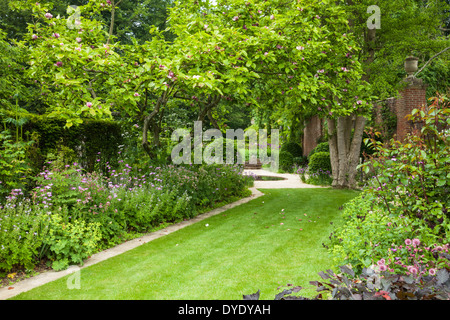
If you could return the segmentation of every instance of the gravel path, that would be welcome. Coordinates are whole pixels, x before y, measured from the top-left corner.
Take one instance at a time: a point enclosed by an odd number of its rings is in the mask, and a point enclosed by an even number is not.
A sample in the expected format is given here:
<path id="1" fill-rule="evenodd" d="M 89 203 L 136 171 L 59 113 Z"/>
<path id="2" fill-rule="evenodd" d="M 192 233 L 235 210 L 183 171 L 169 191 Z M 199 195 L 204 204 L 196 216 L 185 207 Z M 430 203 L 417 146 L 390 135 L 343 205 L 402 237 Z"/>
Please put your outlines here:
<path id="1" fill-rule="evenodd" d="M 254 186 L 256 188 L 264 189 L 264 188 L 268 189 L 285 188 L 321 188 L 321 186 L 310 185 L 302 182 L 298 174 L 276 173 L 263 169 L 258 169 L 256 170 L 244 170 L 244 174 L 248 174 L 249 175 L 253 174 L 259 176 L 263 176 L 280 177 L 286 179 L 284 180 L 265 181 L 257 180 L 255 181 Z"/>

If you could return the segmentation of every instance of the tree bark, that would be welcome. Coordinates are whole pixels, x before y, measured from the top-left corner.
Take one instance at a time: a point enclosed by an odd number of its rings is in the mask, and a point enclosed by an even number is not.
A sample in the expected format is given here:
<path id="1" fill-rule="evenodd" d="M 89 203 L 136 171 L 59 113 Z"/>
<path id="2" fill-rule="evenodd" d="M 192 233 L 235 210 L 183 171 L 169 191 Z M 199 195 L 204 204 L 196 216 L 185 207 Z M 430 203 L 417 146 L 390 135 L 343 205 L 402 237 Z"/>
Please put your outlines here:
<path id="1" fill-rule="evenodd" d="M 347 116 L 345 117 L 340 117 L 336 120 L 332 119 L 327 119 L 328 127 L 330 154 L 333 181 L 331 186 L 338 188 L 356 188 L 356 176 L 362 138 L 366 119 L 361 116 Z M 351 134 L 353 129 L 353 135 Z"/>
<path id="2" fill-rule="evenodd" d="M 159 144 L 159 131 L 155 129 L 155 125 L 157 125 L 155 119 L 159 112 L 161 107 L 167 103 L 167 94 L 166 96 L 167 90 L 162 95 L 157 101 L 154 109 L 149 115 L 144 118 L 144 121 L 142 137 L 142 146 L 151 159 L 155 159 L 156 155 L 155 151 L 148 140 L 148 132 L 150 128 L 152 128 L 154 145 Z M 156 138 L 155 133 L 158 135 Z"/>

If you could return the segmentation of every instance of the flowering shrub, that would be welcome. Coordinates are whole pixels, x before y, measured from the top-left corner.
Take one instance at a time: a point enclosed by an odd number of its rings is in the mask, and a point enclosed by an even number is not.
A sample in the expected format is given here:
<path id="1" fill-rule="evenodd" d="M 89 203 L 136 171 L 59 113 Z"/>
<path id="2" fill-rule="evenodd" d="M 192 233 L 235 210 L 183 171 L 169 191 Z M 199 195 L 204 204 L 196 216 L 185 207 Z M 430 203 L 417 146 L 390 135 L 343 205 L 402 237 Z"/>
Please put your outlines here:
<path id="1" fill-rule="evenodd" d="M 368 143 L 374 146 L 376 152 L 370 161 L 365 162 L 362 166 L 365 172 L 374 172 L 372 183 L 367 189 L 379 199 L 379 205 L 384 207 L 391 215 L 400 216 L 408 216 L 418 232 L 433 234 L 437 238 L 450 238 L 450 213 L 448 209 L 450 205 L 450 155 L 449 151 L 450 137 L 447 130 L 450 125 L 450 104 L 447 97 L 436 97 L 430 106 L 413 110 L 409 119 L 421 127 L 402 142 L 391 140 L 387 146 L 373 139 Z"/>
<path id="2" fill-rule="evenodd" d="M 8 271 L 15 265 L 25 266 L 31 269 L 41 257 L 49 259 L 53 268 L 58 270 L 66 268 L 70 263 L 80 263 L 95 251 L 107 248 L 128 239 L 153 230 L 163 225 L 191 218 L 203 211 L 225 201 L 229 202 L 239 197 L 249 195 L 248 187 L 253 179 L 242 174 L 243 170 L 241 166 L 216 165 L 206 166 L 172 166 L 140 168 L 133 168 L 128 164 L 121 161 L 119 167 L 113 168 L 106 162 L 106 173 L 85 173 L 78 163 L 68 164 L 57 159 L 36 178 L 37 186 L 32 190 L 30 198 L 25 198 L 21 191 L 17 190 L 8 197 L 6 206 L 0 210 L 0 271 Z"/>
<path id="3" fill-rule="evenodd" d="M 386 271 L 411 275 L 416 277 L 424 275 L 436 275 L 436 270 L 444 268 L 450 268 L 450 261 L 443 256 L 448 254 L 448 252 L 450 245 L 448 244 L 441 245 L 435 244 L 428 246 L 423 245 L 419 239 L 416 238 L 412 239 L 406 239 L 404 245 L 397 245 L 390 248 L 388 250 L 385 257 L 377 261 L 377 265 L 380 271 Z"/>
<path id="4" fill-rule="evenodd" d="M 344 222 L 340 227 L 336 227 L 330 237 L 330 242 L 326 246 L 334 261 L 337 265 L 344 264 L 351 264 L 355 272 L 361 272 L 361 270 L 375 264 L 377 260 L 384 258 L 389 248 L 401 245 L 405 238 L 411 238 L 413 234 L 411 219 L 407 217 L 391 217 L 386 210 L 376 204 L 376 198 L 368 192 L 363 192 L 344 205 L 342 217 Z"/>
<path id="5" fill-rule="evenodd" d="M 450 255 L 444 253 L 443 257 L 447 262 L 447 267 L 435 269 L 428 275 L 423 275 L 411 276 L 410 274 L 398 273 L 392 273 L 388 271 L 382 271 L 378 268 L 364 268 L 360 274 L 356 274 L 350 266 L 340 266 L 341 273 L 337 274 L 331 270 L 322 271 L 317 274 L 324 280 L 318 281 L 310 281 L 310 284 L 316 287 L 319 294 L 313 298 L 308 298 L 296 295 L 303 287 L 288 285 L 288 288 L 277 294 L 274 300 L 322 300 L 326 299 L 337 300 L 450 300 L 450 275 L 448 264 L 450 261 Z M 243 296 L 244 300 L 259 300 L 260 291 L 255 293 Z"/>

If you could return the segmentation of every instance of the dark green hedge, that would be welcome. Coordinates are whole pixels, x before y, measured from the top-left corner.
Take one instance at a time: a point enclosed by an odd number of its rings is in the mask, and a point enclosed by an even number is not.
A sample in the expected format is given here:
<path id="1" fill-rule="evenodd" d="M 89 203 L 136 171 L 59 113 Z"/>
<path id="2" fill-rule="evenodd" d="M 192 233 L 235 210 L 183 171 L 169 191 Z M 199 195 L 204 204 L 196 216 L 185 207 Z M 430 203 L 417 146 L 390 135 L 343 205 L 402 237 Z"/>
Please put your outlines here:
<path id="1" fill-rule="evenodd" d="M 32 164 L 33 169 L 40 170 L 44 164 L 46 158 L 49 153 L 58 153 L 62 147 L 66 147 L 74 151 L 78 162 L 88 171 L 92 171 L 100 152 L 102 159 L 107 159 L 113 166 L 117 161 L 119 148 L 124 142 L 121 125 L 118 122 L 110 120 L 96 120 L 88 119 L 84 120 L 82 124 L 69 128 L 65 128 L 65 120 L 39 115 L 21 114 L 20 118 L 27 118 L 28 120 L 22 127 L 22 138 L 26 140 L 30 140 L 33 133 L 37 136 L 37 142 L 32 149 Z M 6 127 L 14 132 L 16 129 L 13 124 L 6 123 Z M 3 115 L 2 121 L 4 124 L 6 117 L 16 117 L 12 115 Z"/>

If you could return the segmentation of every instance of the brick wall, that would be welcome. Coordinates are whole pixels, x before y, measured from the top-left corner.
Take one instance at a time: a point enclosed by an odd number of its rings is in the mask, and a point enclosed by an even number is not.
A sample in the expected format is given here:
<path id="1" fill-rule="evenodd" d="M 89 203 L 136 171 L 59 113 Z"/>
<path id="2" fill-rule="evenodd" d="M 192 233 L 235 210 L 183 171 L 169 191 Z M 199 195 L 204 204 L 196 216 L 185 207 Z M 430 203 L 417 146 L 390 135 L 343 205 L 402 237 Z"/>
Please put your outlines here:
<path id="1" fill-rule="evenodd" d="M 413 78 L 404 79 L 407 83 L 406 87 L 400 92 L 400 97 L 396 99 L 395 108 L 397 116 L 397 127 L 396 140 L 402 141 L 407 133 L 411 132 L 413 126 L 411 122 L 407 120 L 406 116 L 411 113 L 413 109 L 417 108 L 427 103 L 426 98 L 426 85 L 424 85 L 421 79 Z"/>
<path id="2" fill-rule="evenodd" d="M 421 79 L 409 77 L 402 81 L 404 81 L 406 85 L 399 93 L 399 98 L 390 98 L 386 100 L 392 112 L 394 112 L 397 116 L 397 130 L 394 138 L 397 140 L 402 141 L 408 132 L 412 132 L 413 124 L 405 118 L 412 110 L 421 106 L 427 103 L 426 98 L 426 89 L 427 85 L 423 83 Z M 322 135 L 323 125 L 322 120 L 315 116 L 309 120 L 304 130 L 303 145 L 303 155 L 306 156 L 317 146 L 317 142 Z M 375 105 L 375 122 L 382 124 L 381 111 L 381 105 Z"/>

